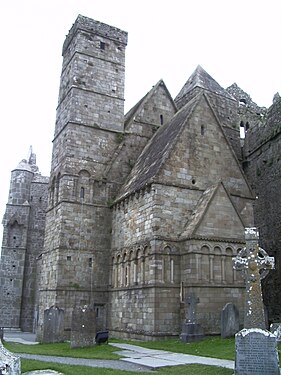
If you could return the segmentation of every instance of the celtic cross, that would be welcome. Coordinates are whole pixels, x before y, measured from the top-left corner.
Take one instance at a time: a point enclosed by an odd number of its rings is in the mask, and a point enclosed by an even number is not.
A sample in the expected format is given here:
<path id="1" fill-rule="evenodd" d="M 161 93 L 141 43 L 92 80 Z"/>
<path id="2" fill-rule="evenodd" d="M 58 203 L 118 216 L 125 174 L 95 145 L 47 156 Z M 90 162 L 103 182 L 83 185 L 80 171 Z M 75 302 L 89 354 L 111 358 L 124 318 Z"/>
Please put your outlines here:
<path id="1" fill-rule="evenodd" d="M 244 328 L 255 328 L 266 329 L 261 286 L 261 279 L 265 277 L 269 271 L 269 270 L 274 269 L 274 258 L 269 256 L 258 244 L 259 234 L 256 228 L 245 228 L 245 233 L 246 247 L 241 250 L 233 260 L 234 262 L 234 268 L 237 270 L 244 270 L 246 282 L 245 310 L 244 321 Z"/>

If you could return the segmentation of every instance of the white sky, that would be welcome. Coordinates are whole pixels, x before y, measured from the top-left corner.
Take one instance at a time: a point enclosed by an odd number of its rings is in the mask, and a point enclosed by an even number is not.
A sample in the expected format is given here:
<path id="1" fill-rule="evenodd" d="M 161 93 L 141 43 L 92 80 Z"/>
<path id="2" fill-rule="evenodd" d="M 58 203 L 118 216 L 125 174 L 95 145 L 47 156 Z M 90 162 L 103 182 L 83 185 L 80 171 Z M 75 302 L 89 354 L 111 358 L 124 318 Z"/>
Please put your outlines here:
<path id="1" fill-rule="evenodd" d="M 8 196 L 10 173 L 22 159 L 26 158 L 30 144 L 37 155 L 37 163 L 43 176 L 49 175 L 54 127 L 62 61 L 61 50 L 65 37 L 79 13 L 83 15 L 119 28 L 128 32 L 128 45 L 126 51 L 125 112 L 144 96 L 159 79 L 163 79 L 172 96 L 175 97 L 199 63 L 219 84 L 225 88 L 235 82 L 260 106 L 271 106 L 273 96 L 278 90 L 281 95 L 281 55 L 280 42 L 281 28 L 280 15 L 281 4 L 279 0 L 116 0 L 2 0 L 0 4 L 0 35 L 1 57 L 0 61 L 1 81 L 1 125 L 0 148 L 1 156 L 0 217 L 4 214 Z M 2 227 L 0 227 L 0 242 L 2 234 Z"/>

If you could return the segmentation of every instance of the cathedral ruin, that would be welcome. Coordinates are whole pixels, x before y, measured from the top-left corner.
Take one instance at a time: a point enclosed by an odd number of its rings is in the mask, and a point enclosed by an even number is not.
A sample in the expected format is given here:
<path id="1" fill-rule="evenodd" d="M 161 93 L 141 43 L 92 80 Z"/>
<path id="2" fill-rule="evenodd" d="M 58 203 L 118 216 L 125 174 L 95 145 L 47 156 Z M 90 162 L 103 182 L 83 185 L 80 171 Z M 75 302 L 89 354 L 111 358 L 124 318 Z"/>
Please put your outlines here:
<path id="1" fill-rule="evenodd" d="M 198 296 L 197 319 L 207 334 L 218 334 L 220 330 L 220 312 L 226 303 L 232 302 L 243 312 L 245 285 L 240 273 L 233 269 L 232 258 L 245 246 L 244 227 L 258 226 L 262 244 L 276 260 L 276 269 L 264 281 L 264 301 L 270 322 L 281 319 L 280 294 L 281 196 L 280 192 L 281 168 L 281 98 L 276 94 L 271 108 L 258 107 L 246 93 L 235 84 L 225 90 L 199 65 L 174 100 L 162 79 L 124 116 L 125 55 L 127 32 L 79 15 L 66 38 L 62 49 L 63 61 L 54 135 L 50 178 L 40 175 L 32 148 L 27 160 L 23 160 L 12 172 L 9 195 L 3 222 L 4 228 L 0 269 L 0 287 L 1 299 L 0 326 L 36 332 L 38 339 L 42 339 L 44 310 L 57 305 L 65 311 L 64 329 L 65 338 L 69 338 L 72 312 L 75 306 L 91 305 L 95 308 L 97 329 L 108 329 L 113 337 L 150 340 L 179 336 L 184 316 L 184 298 L 189 292 Z"/>

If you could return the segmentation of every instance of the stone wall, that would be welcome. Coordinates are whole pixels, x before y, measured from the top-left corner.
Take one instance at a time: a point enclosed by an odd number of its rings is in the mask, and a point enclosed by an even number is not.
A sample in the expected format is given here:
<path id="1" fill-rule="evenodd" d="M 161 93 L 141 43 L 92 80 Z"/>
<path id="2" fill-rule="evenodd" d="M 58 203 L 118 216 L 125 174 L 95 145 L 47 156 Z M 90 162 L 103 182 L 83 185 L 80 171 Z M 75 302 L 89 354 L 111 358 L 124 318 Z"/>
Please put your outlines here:
<path id="1" fill-rule="evenodd" d="M 251 183 L 257 197 L 254 209 L 255 219 L 255 224 L 258 228 L 260 233 L 260 244 L 270 255 L 275 257 L 275 270 L 271 271 L 263 282 L 264 297 L 264 301 L 267 307 L 270 321 L 279 321 L 281 317 L 281 311 L 279 302 L 280 298 L 281 282 L 281 259 L 280 255 L 281 235 L 280 209 L 281 205 L 281 196 L 280 192 L 281 176 L 280 172 L 281 168 L 281 101 L 279 98 L 269 109 L 267 115 L 267 121 L 265 125 L 251 129 L 247 132 L 245 142 L 245 171 Z"/>

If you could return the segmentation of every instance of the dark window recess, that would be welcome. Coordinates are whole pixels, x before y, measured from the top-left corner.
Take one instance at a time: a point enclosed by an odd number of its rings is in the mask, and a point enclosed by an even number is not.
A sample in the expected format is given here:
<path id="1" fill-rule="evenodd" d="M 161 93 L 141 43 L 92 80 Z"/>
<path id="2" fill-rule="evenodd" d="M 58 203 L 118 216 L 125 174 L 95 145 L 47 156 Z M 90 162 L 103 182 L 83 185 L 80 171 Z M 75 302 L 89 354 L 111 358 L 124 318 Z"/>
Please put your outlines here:
<path id="1" fill-rule="evenodd" d="M 81 187 L 80 192 L 80 199 L 84 199 L 85 191 L 84 187 Z"/>
<path id="2" fill-rule="evenodd" d="M 105 50 L 105 48 L 106 44 L 104 42 L 100 41 L 100 48 L 101 50 Z"/>
<path id="3" fill-rule="evenodd" d="M 164 122 L 163 118 L 163 115 L 161 113 L 160 118 L 160 123 L 162 126 Z"/>
<path id="4" fill-rule="evenodd" d="M 67 261 L 71 261 L 71 256 L 67 256 Z"/>
<path id="5" fill-rule="evenodd" d="M 89 267 L 92 267 L 93 262 L 92 258 L 89 258 L 89 263 L 88 261 Z"/>
<path id="6" fill-rule="evenodd" d="M 204 135 L 205 131 L 205 129 L 204 125 L 201 125 L 201 135 Z"/>
<path id="7" fill-rule="evenodd" d="M 242 120 L 240 123 L 240 138 L 243 139 L 245 138 L 245 128 L 244 123 Z"/>

